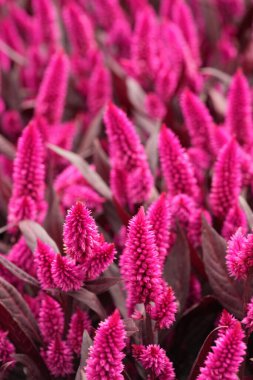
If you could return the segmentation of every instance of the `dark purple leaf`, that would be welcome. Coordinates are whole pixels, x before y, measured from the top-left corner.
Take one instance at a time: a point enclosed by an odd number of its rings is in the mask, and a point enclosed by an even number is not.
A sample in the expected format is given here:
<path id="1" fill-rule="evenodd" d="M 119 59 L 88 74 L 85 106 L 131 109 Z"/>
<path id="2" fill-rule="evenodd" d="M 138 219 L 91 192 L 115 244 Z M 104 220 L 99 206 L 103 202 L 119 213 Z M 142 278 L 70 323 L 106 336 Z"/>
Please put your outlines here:
<path id="1" fill-rule="evenodd" d="M 35 278 L 26 272 L 21 269 L 2 255 L 0 255 L 0 264 L 2 265 L 8 270 L 15 276 L 26 283 L 33 286 L 38 287 L 40 286 L 39 283 L 36 278 Z"/>
<path id="2" fill-rule="evenodd" d="M 37 241 L 38 239 L 52 247 L 55 252 L 59 252 L 59 248 L 57 246 L 55 242 L 48 234 L 42 226 L 35 222 L 30 220 L 24 220 L 19 223 L 19 227 L 25 239 L 27 244 L 32 251 L 34 251 L 37 245 Z"/>
<path id="3" fill-rule="evenodd" d="M 106 278 L 101 278 L 91 281 L 85 283 L 85 288 L 91 292 L 96 294 L 100 294 L 105 292 L 113 286 L 118 283 L 119 283 L 120 279 L 119 277 L 104 277 Z"/>
<path id="4" fill-rule="evenodd" d="M 131 318 L 128 318 L 124 319 L 124 324 L 127 336 L 128 337 L 132 336 L 134 334 L 139 331 L 139 330 L 136 325 L 133 319 Z"/>
<path id="5" fill-rule="evenodd" d="M 160 127 L 160 123 L 156 123 L 158 124 L 153 126 L 153 130 L 148 140 L 147 139 L 146 148 L 145 146 L 146 153 L 150 167 L 153 174 L 154 175 L 156 175 L 157 168 L 158 162 L 158 148 L 157 150 L 158 143 L 158 139 Z"/>
<path id="6" fill-rule="evenodd" d="M 203 260 L 208 278 L 213 291 L 216 297 L 225 308 L 239 319 L 243 317 L 243 298 L 241 289 L 238 283 L 235 281 L 228 275 L 225 258 L 226 250 L 226 242 L 207 222 L 203 217 L 202 241 L 203 251 Z"/>
<path id="7" fill-rule="evenodd" d="M 45 380 L 44 376 L 42 374 L 37 366 L 27 355 L 23 354 L 16 354 L 15 357 L 15 359 L 17 363 L 21 363 L 25 368 L 26 370 L 26 374 L 27 380 Z"/>
<path id="8" fill-rule="evenodd" d="M 0 153 L 4 155 L 11 160 L 13 160 L 15 156 L 15 152 L 16 152 L 14 145 L 5 138 L 4 136 L 0 135 Z"/>
<path id="9" fill-rule="evenodd" d="M 97 173 L 101 176 L 106 183 L 109 183 L 110 173 L 110 165 L 108 157 L 102 147 L 99 140 L 97 138 L 94 142 L 94 150 L 93 154 L 94 164 L 96 168 Z"/>
<path id="10" fill-rule="evenodd" d="M 89 349 L 92 345 L 93 344 L 92 340 L 89 335 L 86 329 L 83 334 L 82 344 L 81 351 L 81 355 L 80 364 L 76 375 L 75 380 L 86 380 L 86 376 L 83 368 L 86 364 L 88 357 Z"/>
<path id="11" fill-rule="evenodd" d="M 87 289 L 82 288 L 80 289 L 81 290 L 68 292 L 68 294 L 78 301 L 84 304 L 97 313 L 102 320 L 106 317 L 106 314 L 104 309 L 97 296 L 93 293 L 87 290 Z"/>
<path id="12" fill-rule="evenodd" d="M 85 133 L 78 149 L 78 154 L 83 157 L 87 151 L 91 148 L 94 142 L 94 141 L 99 135 L 101 131 L 102 125 L 102 119 L 104 112 L 104 108 L 102 108 L 96 115 L 91 122 L 87 128 L 87 129 Z"/>

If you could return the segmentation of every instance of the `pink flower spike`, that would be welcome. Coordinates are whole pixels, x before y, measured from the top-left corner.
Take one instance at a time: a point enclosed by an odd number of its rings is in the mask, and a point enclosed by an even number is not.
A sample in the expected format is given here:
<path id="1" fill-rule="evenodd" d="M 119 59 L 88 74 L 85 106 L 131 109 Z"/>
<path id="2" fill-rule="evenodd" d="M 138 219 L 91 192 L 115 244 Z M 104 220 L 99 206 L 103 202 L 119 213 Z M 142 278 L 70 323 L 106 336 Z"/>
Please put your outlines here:
<path id="1" fill-rule="evenodd" d="M 69 64 L 68 59 L 66 55 L 63 51 L 58 51 L 53 55 L 45 72 L 39 90 L 36 102 L 35 114 L 42 116 L 46 119 L 49 124 L 56 124 L 60 122 L 62 117 L 64 106 L 67 89 L 69 69 Z"/>
<path id="2" fill-rule="evenodd" d="M 99 112 L 108 102 L 112 96 L 112 87 L 110 74 L 108 70 L 104 67 L 103 63 L 99 62 L 94 68 L 91 75 L 90 79 L 88 83 L 87 98 L 87 104 L 92 116 L 95 116 L 97 112 Z"/>
<path id="3" fill-rule="evenodd" d="M 83 203 L 77 202 L 68 212 L 65 221 L 63 232 L 63 237 L 67 255 L 76 260 L 83 263 L 87 261 L 92 254 L 95 242 L 99 239 L 98 229 L 96 225 L 95 221 L 92 217 L 90 212 Z"/>
<path id="4" fill-rule="evenodd" d="M 197 148 L 203 149 L 204 151 L 208 150 L 210 152 L 211 149 L 210 144 L 210 133 L 213 127 L 213 121 L 211 116 L 208 110 L 202 101 L 192 92 L 187 88 L 182 95 L 181 101 L 181 105 L 186 126 L 189 132 L 191 139 L 192 145 Z"/>
<path id="5" fill-rule="evenodd" d="M 159 149 L 162 173 L 164 177 L 170 195 L 174 196 L 180 193 L 186 194 L 194 198 L 195 200 L 199 198 L 199 191 L 193 169 L 188 156 L 184 149 L 182 147 L 177 136 L 169 129 L 164 125 L 163 126 L 160 134 L 159 143 Z"/>
<path id="6" fill-rule="evenodd" d="M 85 369 L 87 380 L 112 380 L 110 379 L 120 380 L 124 379 L 122 372 L 124 367 L 122 361 L 125 355 L 122 352 L 125 346 L 126 334 L 124 328 L 123 321 L 119 318 L 121 317 L 117 309 L 115 312 L 104 321 L 100 323 L 96 333 L 93 346 L 90 349 L 86 367 Z"/>
<path id="7" fill-rule="evenodd" d="M 243 232 L 247 232 L 247 219 L 245 214 L 238 204 L 235 205 L 235 206 L 231 208 L 226 216 L 222 229 L 222 236 L 227 240 L 236 232 L 239 227 L 241 227 Z"/>
<path id="8" fill-rule="evenodd" d="M 25 271 L 33 276 L 36 274 L 36 270 L 34 262 L 34 258 L 33 254 L 31 250 L 28 246 L 24 238 L 22 236 L 18 241 L 12 248 L 8 254 L 8 259 L 13 263 Z"/>
<path id="9" fill-rule="evenodd" d="M 172 243 L 173 243 L 173 239 L 169 231 L 171 228 L 171 212 L 169 209 L 168 201 L 164 192 L 153 204 L 149 207 L 147 215 L 148 218 L 155 236 L 155 240 L 161 265 L 163 266 L 164 262 Z"/>
<path id="10" fill-rule="evenodd" d="M 80 356 L 81 352 L 82 339 L 84 331 L 85 329 L 89 333 L 91 329 L 91 321 L 87 313 L 88 312 L 86 312 L 79 309 L 72 315 L 71 319 L 68 332 L 67 339 L 68 344 L 71 349 L 76 355 Z"/>
<path id="11" fill-rule="evenodd" d="M 41 305 L 39 312 L 39 317 L 38 322 L 41 333 L 45 342 L 48 343 L 57 337 L 62 335 L 64 327 L 64 314 L 62 309 L 59 303 L 51 297 L 45 295 L 42 300 Z"/>
<path id="12" fill-rule="evenodd" d="M 113 261 L 115 257 L 116 253 L 116 251 L 113 243 L 111 243 L 101 242 L 103 241 L 96 243 L 93 254 L 86 264 L 83 267 L 83 268 L 85 272 L 85 280 L 91 280 L 95 279 L 103 272 L 104 272 Z"/>
<path id="13" fill-rule="evenodd" d="M 142 206 L 137 214 L 137 215 L 132 218 L 129 223 L 126 247 L 122 254 L 120 263 L 122 276 L 124 280 L 127 293 L 127 302 L 129 315 L 133 314 L 133 309 L 136 304 L 143 303 L 146 305 L 151 301 L 155 302 L 162 292 L 162 286 L 161 269 L 153 232 L 147 217 L 145 215 L 144 209 Z"/>
<path id="14" fill-rule="evenodd" d="M 139 361 L 140 361 L 144 369 L 151 371 L 153 376 L 159 380 L 175 380 L 175 374 L 172 362 L 169 359 L 166 355 L 166 352 L 159 345 L 153 344 L 146 347 L 139 345 L 133 345 L 133 356 Z"/>
<path id="15" fill-rule="evenodd" d="M 65 256 L 63 258 L 60 254 L 56 254 L 54 259 L 52 263 L 52 276 L 55 286 L 65 292 L 73 290 L 78 290 L 82 287 L 84 277 L 83 270 L 80 266 L 76 265 L 72 260 Z"/>
<path id="16" fill-rule="evenodd" d="M 155 306 L 153 307 L 148 307 L 147 311 L 148 311 L 152 319 L 156 320 L 156 327 L 160 329 L 165 329 L 163 328 L 169 329 L 175 320 L 175 315 L 177 311 L 177 305 L 175 296 L 172 288 L 164 285 L 164 289 L 162 294 L 157 299 L 155 302 Z"/>
<path id="17" fill-rule="evenodd" d="M 52 263 L 56 255 L 56 254 L 51 247 L 44 243 L 39 240 L 37 242 L 37 247 L 34 253 L 34 256 L 35 264 L 37 268 L 37 275 L 39 280 L 41 284 L 42 289 L 44 289 L 53 288 L 55 284 L 53 279 L 52 272 Z"/>
<path id="18" fill-rule="evenodd" d="M 64 377 L 73 373 L 73 357 L 70 349 L 68 346 L 67 342 L 61 340 L 59 336 L 50 342 L 46 350 L 47 351 L 42 352 L 42 355 L 45 361 L 48 368 L 53 376 L 58 377 Z"/>
<path id="19" fill-rule="evenodd" d="M 226 119 L 226 125 L 231 134 L 236 136 L 237 140 L 241 145 L 245 146 L 250 147 L 253 139 L 253 130 L 251 98 L 250 88 L 246 78 L 240 68 L 233 78 L 230 88 L 229 92 L 228 103 L 228 107 Z"/>
<path id="20" fill-rule="evenodd" d="M 8 211 L 8 224 L 17 223 L 23 219 L 31 219 L 39 222 L 43 220 L 46 209 L 46 204 L 44 199 L 45 187 L 44 147 L 35 121 L 31 121 L 24 130 L 18 142 L 16 157 L 14 162 L 12 195 L 9 202 Z"/>
<path id="21" fill-rule="evenodd" d="M 221 316 L 219 320 L 218 326 L 221 327 L 225 327 L 218 331 L 218 337 L 219 337 L 225 334 L 228 328 L 230 328 L 234 326 L 238 322 L 234 316 L 233 318 L 233 315 L 229 313 L 224 309 L 222 312 Z"/>
<path id="22" fill-rule="evenodd" d="M 253 329 L 253 296 L 247 306 L 247 313 L 243 320 L 242 321 L 242 325 L 243 323 L 246 327 L 249 333 L 252 333 Z"/>
<path id="23" fill-rule="evenodd" d="M 239 152 L 235 140 L 232 138 L 221 150 L 218 156 L 214 169 L 211 191 L 210 196 L 210 202 L 212 210 L 215 216 L 221 218 L 219 219 L 224 219 L 231 207 L 238 202 L 238 198 L 240 193 L 241 187 L 241 182 L 240 161 Z"/>
<path id="24" fill-rule="evenodd" d="M 204 365 L 200 370 L 200 374 L 197 378 L 197 380 L 208 380 L 221 379 L 226 378 L 230 380 L 237 380 L 238 378 L 237 374 L 244 357 L 246 349 L 246 345 L 243 341 L 244 337 L 244 333 L 242 329 L 239 321 L 235 322 L 237 323 L 233 323 L 231 327 L 223 334 L 221 334 L 215 342 L 215 345 L 212 350 L 208 355 L 205 361 Z"/>
<path id="25" fill-rule="evenodd" d="M 8 334 L 8 332 L 3 332 L 5 331 L 0 330 L 0 361 L 1 367 L 2 367 L 7 364 L 12 363 L 11 365 L 12 367 L 15 363 L 14 355 L 15 353 L 15 348 L 11 342 L 9 340 L 7 336 Z"/>

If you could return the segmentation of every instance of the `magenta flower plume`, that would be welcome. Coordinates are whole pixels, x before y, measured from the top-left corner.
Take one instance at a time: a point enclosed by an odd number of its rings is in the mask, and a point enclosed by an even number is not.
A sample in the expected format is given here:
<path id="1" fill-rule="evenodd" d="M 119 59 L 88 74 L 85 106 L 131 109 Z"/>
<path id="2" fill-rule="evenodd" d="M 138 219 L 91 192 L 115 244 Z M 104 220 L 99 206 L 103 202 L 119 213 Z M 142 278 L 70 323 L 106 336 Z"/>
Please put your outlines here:
<path id="1" fill-rule="evenodd" d="M 187 154 L 181 145 L 177 136 L 169 129 L 164 125 L 161 131 L 159 141 L 159 149 L 161 164 L 162 173 L 164 177 L 170 195 L 172 196 L 176 195 L 180 193 L 186 194 L 196 199 L 199 195 L 199 191 L 193 169 L 190 162 Z"/>
<path id="2" fill-rule="evenodd" d="M 27 245 L 26 241 L 22 236 L 15 245 L 13 245 L 12 249 L 9 251 L 8 255 L 8 259 L 13 263 L 28 273 L 34 276 L 36 272 L 36 268 L 35 267 L 33 254 L 31 250 Z"/>
<path id="3" fill-rule="evenodd" d="M 229 130 L 231 134 L 236 136 L 237 140 L 241 145 L 249 147 L 253 139 L 253 133 L 252 108 L 251 106 L 252 98 L 249 85 L 246 78 L 243 74 L 241 70 L 239 69 L 233 78 L 230 88 L 229 92 L 228 103 L 228 108 L 226 118 L 226 125 Z"/>
<path id="4" fill-rule="evenodd" d="M 35 264 L 37 269 L 37 275 L 41 285 L 42 289 L 46 289 L 55 287 L 54 286 L 54 279 L 53 281 L 51 266 L 56 254 L 51 247 L 44 243 L 39 240 L 37 242 L 37 247 L 34 253 Z"/>
<path id="5" fill-rule="evenodd" d="M 111 80 L 109 72 L 103 65 L 100 61 L 93 70 L 90 79 L 88 83 L 87 103 L 89 110 L 93 116 L 104 106 L 106 105 L 111 98 L 112 95 Z"/>
<path id="6" fill-rule="evenodd" d="M 69 332 L 68 330 L 67 340 L 68 344 L 71 349 L 76 355 L 80 356 L 81 352 L 82 339 L 84 331 L 86 329 L 89 333 L 91 329 L 91 321 L 87 313 L 88 312 L 86 312 L 79 309 L 72 315 L 71 320 L 69 326 Z"/>
<path id="7" fill-rule="evenodd" d="M 14 162 L 13 177 L 13 185 L 12 194 L 8 208 L 8 223 L 16 223 L 23 219 L 31 219 L 37 221 L 42 221 L 46 210 L 46 204 L 44 199 L 45 185 L 44 148 L 40 134 L 37 127 L 36 122 L 32 121 L 27 125 L 18 141 L 16 157 Z"/>
<path id="8" fill-rule="evenodd" d="M 84 275 L 83 270 L 81 266 L 75 264 L 75 262 L 66 256 L 61 256 L 60 254 L 56 254 L 52 262 L 51 266 L 51 270 L 53 281 L 55 286 L 65 292 L 73 290 L 77 290 L 81 288 L 84 279 Z"/>
<path id="9" fill-rule="evenodd" d="M 240 161 L 239 152 L 235 141 L 232 138 L 221 150 L 218 156 L 214 169 L 211 191 L 210 196 L 210 202 L 212 210 L 214 215 L 222 219 L 226 216 L 228 212 L 233 205 L 238 202 L 238 198 L 240 193 L 241 186 L 241 182 Z"/>
<path id="10" fill-rule="evenodd" d="M 119 312 L 117 310 L 104 321 L 100 323 L 96 333 L 93 346 L 90 349 L 86 368 L 85 368 L 87 380 L 101 380 L 99 379 L 108 380 L 112 379 L 119 380 L 123 380 L 124 378 L 122 374 L 123 369 L 123 365 L 122 361 L 125 355 L 122 352 L 125 346 L 126 334 L 124 328 L 123 322 L 120 318 Z"/>
<path id="11" fill-rule="evenodd" d="M 200 375 L 196 378 L 199 380 L 208 380 L 221 379 L 226 378 L 232 380 L 237 380 L 238 378 L 237 374 L 241 363 L 245 354 L 246 345 L 243 341 L 244 337 L 244 333 L 242 329 L 239 321 L 236 323 L 232 324 L 232 326 L 226 330 L 225 334 L 221 334 L 215 342 L 215 345 L 212 350 L 208 355 L 205 361 L 204 365 L 200 370 Z"/>
<path id="12" fill-rule="evenodd" d="M 39 312 L 39 317 L 38 322 L 42 337 L 45 342 L 48 343 L 57 337 L 62 335 L 64 327 L 64 314 L 62 309 L 59 303 L 50 296 L 45 295 L 41 302 L 41 306 Z"/>
<path id="13" fill-rule="evenodd" d="M 252 333 L 253 329 L 253 296 L 247 306 L 247 311 L 246 315 L 242 321 L 242 325 L 243 323 L 246 327 L 249 333 Z"/>
<path id="14" fill-rule="evenodd" d="M 106 126 L 106 131 L 109 139 L 110 147 L 110 157 L 112 166 L 112 170 L 117 170 L 124 174 L 125 178 L 127 199 L 124 204 L 129 203 L 130 207 L 134 204 L 142 203 L 143 201 L 147 200 L 150 195 L 151 190 L 153 186 L 153 178 L 149 168 L 146 155 L 143 147 L 133 125 L 127 117 L 126 114 L 117 107 L 111 103 L 110 103 L 105 114 L 104 119 Z M 114 189 L 114 184 L 112 183 L 112 189 Z M 142 181 L 138 180 L 142 177 Z M 114 179 L 111 176 L 111 181 Z"/>
<path id="15" fill-rule="evenodd" d="M 97 243 L 95 247 L 94 246 L 94 251 L 92 255 L 88 261 L 86 265 L 85 263 L 83 267 L 85 274 L 85 280 L 91 280 L 95 279 L 103 272 L 104 272 L 113 261 L 115 257 L 116 253 L 116 251 L 113 243 L 109 243 L 105 242 L 100 238 L 101 241 Z"/>
<path id="16" fill-rule="evenodd" d="M 172 288 L 168 286 L 164 285 L 163 293 L 159 296 L 155 302 L 155 306 L 154 307 L 150 307 L 149 306 L 148 311 L 152 319 L 156 320 L 156 327 L 160 329 L 167 328 L 168 330 L 175 320 L 175 315 L 177 311 L 177 308 L 176 299 Z"/>
<path id="17" fill-rule="evenodd" d="M 172 362 L 169 359 L 166 355 L 166 352 L 159 345 L 153 344 L 146 347 L 139 345 L 133 345 L 133 356 L 143 365 L 144 369 L 148 370 L 152 377 L 154 377 L 159 380 L 175 380 L 175 374 Z"/>
<path id="18" fill-rule="evenodd" d="M 173 241 L 170 231 L 171 227 L 171 212 L 169 209 L 168 201 L 164 192 L 153 204 L 149 207 L 147 215 L 148 218 L 155 236 L 155 240 L 161 265 L 163 265 L 166 257 Z"/>
<path id="19" fill-rule="evenodd" d="M 45 72 L 41 83 L 36 101 L 36 106 L 35 111 L 36 115 L 42 116 L 46 119 L 49 124 L 55 124 L 60 122 L 63 112 L 67 88 L 68 81 L 69 65 L 67 57 L 63 51 L 58 51 L 53 55 Z"/>
<path id="20" fill-rule="evenodd" d="M 92 253 L 94 247 L 94 243 L 99 240 L 99 236 L 98 229 L 96 225 L 95 221 L 92 217 L 90 211 L 81 202 L 77 202 L 68 212 L 65 221 L 63 233 L 64 242 L 66 249 L 67 254 L 71 257 L 77 261 L 82 263 L 86 262 L 89 257 Z"/>
<path id="21" fill-rule="evenodd" d="M 48 368 L 53 376 L 60 377 L 58 376 L 64 377 L 68 375 L 73 373 L 73 358 L 72 353 L 66 342 L 61 340 L 59 336 L 50 342 L 46 350 L 47 351 L 42 352 L 45 361 Z"/>
<path id="22" fill-rule="evenodd" d="M 247 230 L 247 219 L 245 214 L 238 204 L 235 205 L 235 206 L 230 209 L 224 221 L 222 229 L 222 236 L 226 239 L 228 240 L 237 230 L 240 226 L 242 229 L 242 231 L 246 232 Z"/>
<path id="23" fill-rule="evenodd" d="M 161 269 L 157 249 L 155 243 L 155 238 L 149 221 L 145 214 L 143 207 L 142 206 L 136 216 L 132 218 L 129 224 L 126 247 L 121 257 L 121 271 L 127 292 L 127 301 L 129 314 L 132 314 L 134 306 L 139 303 L 143 303 L 147 305 L 151 301 L 155 302 L 161 293 L 162 287 Z"/>
<path id="24" fill-rule="evenodd" d="M 218 337 L 219 337 L 225 334 L 228 328 L 230 328 L 236 325 L 238 322 L 235 317 L 226 310 L 224 309 L 219 320 L 218 325 L 220 327 L 225 327 L 218 331 Z"/>
<path id="25" fill-rule="evenodd" d="M 184 118 L 186 126 L 189 132 L 191 139 L 192 145 L 197 148 L 203 149 L 204 151 L 209 150 L 210 153 L 210 132 L 213 127 L 213 121 L 211 116 L 208 110 L 202 101 L 194 93 L 187 89 L 182 93 L 181 104 Z"/>
<path id="26" fill-rule="evenodd" d="M 12 366 L 15 362 L 14 356 L 15 352 L 15 348 L 14 345 L 10 342 L 7 336 L 8 334 L 9 333 L 1 330 L 0 331 L 0 362 L 1 366 L 4 366 L 6 364 L 12 363 Z"/>

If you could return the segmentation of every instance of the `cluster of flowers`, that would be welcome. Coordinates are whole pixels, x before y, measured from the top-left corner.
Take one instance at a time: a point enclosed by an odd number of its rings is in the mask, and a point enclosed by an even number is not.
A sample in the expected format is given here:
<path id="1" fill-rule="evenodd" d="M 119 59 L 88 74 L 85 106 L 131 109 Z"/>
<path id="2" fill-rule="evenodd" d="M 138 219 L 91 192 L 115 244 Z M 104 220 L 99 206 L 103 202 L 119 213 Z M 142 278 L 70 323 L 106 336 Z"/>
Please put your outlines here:
<path id="1" fill-rule="evenodd" d="M 252 43 L 253 7 L 245 0 L 163 0 L 159 2 L 144 0 L 34 0 L 28 1 L 0 0 L 0 204 L 1 237 L 0 244 L 0 344 L 1 378 L 101 380 L 140 379 L 171 380 L 185 378 L 202 380 L 237 379 L 253 375 L 250 341 L 253 330 L 253 291 L 252 284 L 253 262 L 253 163 L 253 132 L 252 93 L 249 80 L 253 67 Z M 196 329 L 197 345 L 188 347 L 184 335 L 189 326 Z"/>

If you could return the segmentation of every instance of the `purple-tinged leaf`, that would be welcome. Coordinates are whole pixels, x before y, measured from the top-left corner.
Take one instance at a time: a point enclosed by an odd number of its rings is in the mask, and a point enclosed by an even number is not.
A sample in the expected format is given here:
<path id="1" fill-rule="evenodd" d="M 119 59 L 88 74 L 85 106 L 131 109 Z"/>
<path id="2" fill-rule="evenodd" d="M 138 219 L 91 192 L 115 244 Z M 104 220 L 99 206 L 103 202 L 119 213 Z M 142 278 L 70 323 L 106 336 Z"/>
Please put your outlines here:
<path id="1" fill-rule="evenodd" d="M 26 272 L 21 269 L 13 263 L 6 258 L 5 256 L 1 255 L 0 256 L 0 264 L 13 274 L 15 276 L 26 283 L 33 286 L 37 287 L 41 286 L 40 285 L 36 278 L 35 278 Z"/>
<path id="2" fill-rule="evenodd" d="M 25 367 L 26 371 L 26 376 L 27 380 L 42 380 L 46 379 L 44 377 L 37 366 L 27 355 L 23 354 L 16 354 L 15 357 L 15 359 L 17 363 L 20 363 Z"/>
<path id="3" fill-rule="evenodd" d="M 15 158 L 15 149 L 14 145 L 10 142 L 4 137 L 1 134 L 0 137 L 0 153 L 2 154 L 8 158 L 12 160 Z"/>
<path id="4" fill-rule="evenodd" d="M 180 308 L 182 312 L 185 305 L 189 290 L 190 274 L 190 256 L 188 243 L 186 238 L 180 226 L 178 229 L 176 241 L 166 261 L 164 268 L 164 277 L 167 282 L 173 289 L 175 293 L 177 299 L 180 303 Z"/>
<path id="5" fill-rule="evenodd" d="M 100 176 L 93 170 L 90 167 L 86 161 L 82 159 L 82 157 L 72 152 L 63 149 L 56 146 L 52 144 L 48 144 L 48 146 L 51 150 L 70 161 L 82 174 L 88 183 L 101 195 L 105 198 L 109 200 L 113 199 L 111 193 L 110 189 Z"/>
<path id="6" fill-rule="evenodd" d="M 83 156 L 92 146 L 94 142 L 94 141 L 99 135 L 101 131 L 102 127 L 102 119 L 104 112 L 104 106 L 96 115 L 91 122 L 87 128 L 87 131 L 86 131 L 78 149 L 77 153 L 81 156 L 83 157 Z"/>
<path id="7" fill-rule="evenodd" d="M 101 278 L 91 281 L 85 283 L 85 288 L 91 292 L 96 294 L 100 294 L 105 292 L 109 289 L 116 284 L 118 284 L 120 280 L 120 277 L 104 277 L 106 278 Z"/>
<path id="8" fill-rule="evenodd" d="M 153 175 L 157 175 L 156 174 L 158 163 L 158 152 L 157 148 L 158 144 L 158 139 L 160 127 L 160 123 L 157 123 L 157 125 L 155 125 L 151 134 L 148 140 L 147 141 L 145 149 L 150 167 Z"/>
<path id="9" fill-rule="evenodd" d="M 94 142 L 94 150 L 93 154 L 94 164 L 96 168 L 97 173 L 101 176 L 106 183 L 109 183 L 110 175 L 110 166 L 109 159 L 102 147 L 99 140 L 97 138 Z"/>
<path id="10" fill-rule="evenodd" d="M 215 296 L 226 309 L 240 319 L 243 317 L 243 298 L 242 291 L 239 285 L 236 281 L 229 277 L 226 265 L 225 257 L 226 251 L 226 242 L 207 222 L 203 217 L 202 241 L 203 251 L 203 259 L 207 275 L 211 286 Z"/>
<path id="11" fill-rule="evenodd" d="M 82 288 L 80 289 L 81 290 L 68 292 L 68 294 L 78 301 L 84 304 L 90 308 L 92 310 L 97 313 L 99 317 L 103 320 L 106 316 L 106 313 L 104 309 L 97 296 L 93 293 L 87 290 L 87 289 Z"/>
<path id="12" fill-rule="evenodd" d="M 253 212 L 246 200 L 241 196 L 240 195 L 239 200 L 240 205 L 246 216 L 248 224 L 251 229 L 253 228 Z"/>
<path id="13" fill-rule="evenodd" d="M 86 380 L 86 376 L 84 371 L 84 367 L 86 364 L 88 358 L 89 348 L 92 346 L 93 342 L 88 333 L 86 329 L 83 334 L 82 344 L 81 351 L 81 357 L 79 367 L 76 374 L 75 380 Z"/>
<path id="14" fill-rule="evenodd" d="M 113 203 L 117 212 L 118 215 L 120 219 L 125 226 L 127 226 L 131 218 L 131 214 L 130 216 L 127 211 L 123 208 L 115 198 L 114 196 L 113 198 Z"/>
<path id="15" fill-rule="evenodd" d="M 134 334 L 139 331 L 139 330 L 136 325 L 133 319 L 131 318 L 128 318 L 124 319 L 124 324 L 127 336 L 128 337 L 132 336 Z"/>
<path id="16" fill-rule="evenodd" d="M 139 111 L 144 113 L 145 107 L 144 103 L 145 99 L 145 93 L 139 84 L 136 80 L 130 77 L 127 77 L 126 82 L 128 97 L 133 106 Z"/>
<path id="17" fill-rule="evenodd" d="M 55 252 L 59 252 L 59 249 L 54 241 L 48 234 L 44 229 L 44 228 L 37 223 L 33 221 L 29 220 L 24 220 L 19 223 L 19 227 L 25 239 L 27 244 L 32 251 L 34 251 L 37 245 L 37 241 L 38 239 L 52 247 Z"/>

